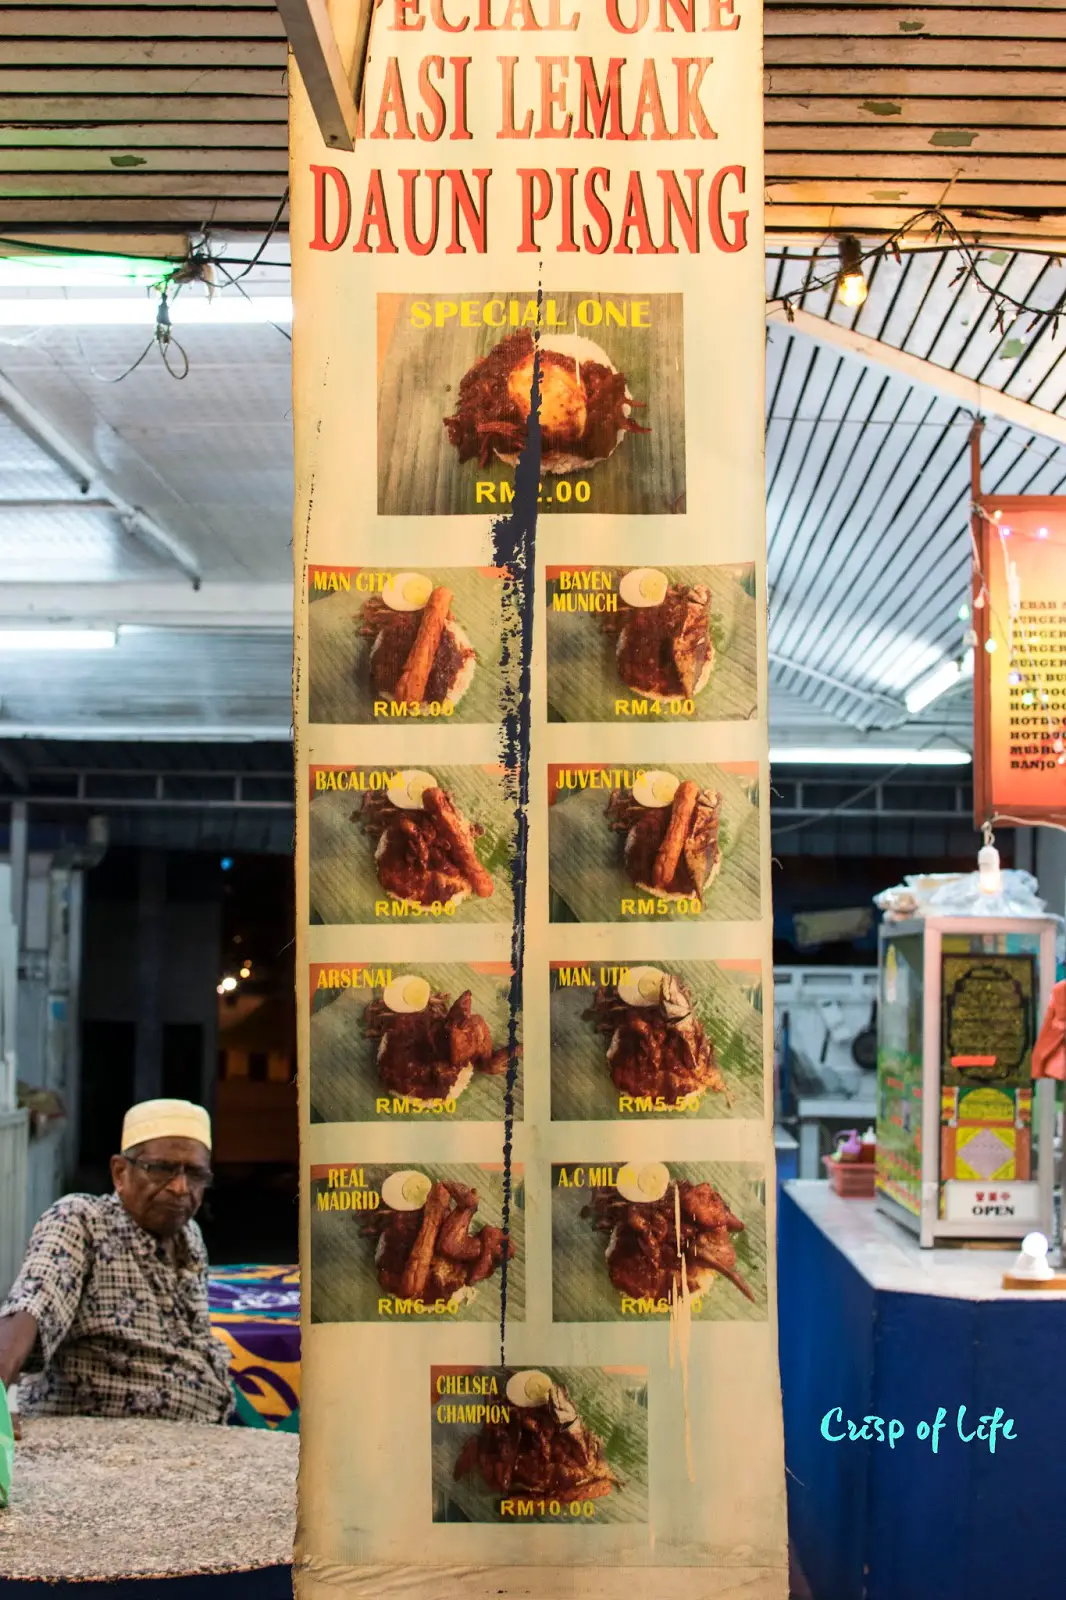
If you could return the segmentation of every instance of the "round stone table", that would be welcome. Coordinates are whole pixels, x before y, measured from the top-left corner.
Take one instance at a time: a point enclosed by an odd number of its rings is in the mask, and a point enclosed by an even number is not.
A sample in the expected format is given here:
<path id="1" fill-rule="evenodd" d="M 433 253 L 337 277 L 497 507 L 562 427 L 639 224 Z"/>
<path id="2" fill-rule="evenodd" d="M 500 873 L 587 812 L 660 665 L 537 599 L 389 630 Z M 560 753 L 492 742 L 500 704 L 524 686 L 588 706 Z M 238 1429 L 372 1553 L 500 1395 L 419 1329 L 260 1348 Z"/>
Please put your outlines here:
<path id="1" fill-rule="evenodd" d="M 290 1575 L 295 1527 L 295 1496 L 299 1441 L 296 1435 L 236 1427 L 84 1418 L 26 1418 L 16 1452 L 12 1501 L 0 1514 L 0 1600 L 31 1594 L 50 1600 L 68 1594 L 171 1600 L 246 1595 L 265 1600 L 291 1593 Z"/>

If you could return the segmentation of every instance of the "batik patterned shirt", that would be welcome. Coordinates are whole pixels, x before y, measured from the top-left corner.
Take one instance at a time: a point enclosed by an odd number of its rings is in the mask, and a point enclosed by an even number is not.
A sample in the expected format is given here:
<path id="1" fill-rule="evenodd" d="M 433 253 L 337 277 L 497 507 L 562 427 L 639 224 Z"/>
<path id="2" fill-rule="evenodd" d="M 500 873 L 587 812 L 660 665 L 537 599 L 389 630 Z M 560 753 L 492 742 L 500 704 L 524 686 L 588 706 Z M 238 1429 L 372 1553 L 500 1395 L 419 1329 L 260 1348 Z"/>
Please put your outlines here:
<path id="1" fill-rule="evenodd" d="M 61 1198 L 42 1215 L 33 1232 L 21 1270 L 0 1314 L 24 1311 L 34 1318 L 39 1332 L 35 1348 L 18 1383 L 22 1413 L 132 1417 L 211 1423 L 226 1422 L 232 1406 L 227 1351 L 212 1335 L 208 1313 L 206 1252 L 198 1225 L 189 1221 L 168 1248 L 131 1218 L 115 1193 L 103 1198 L 79 1193 Z"/>

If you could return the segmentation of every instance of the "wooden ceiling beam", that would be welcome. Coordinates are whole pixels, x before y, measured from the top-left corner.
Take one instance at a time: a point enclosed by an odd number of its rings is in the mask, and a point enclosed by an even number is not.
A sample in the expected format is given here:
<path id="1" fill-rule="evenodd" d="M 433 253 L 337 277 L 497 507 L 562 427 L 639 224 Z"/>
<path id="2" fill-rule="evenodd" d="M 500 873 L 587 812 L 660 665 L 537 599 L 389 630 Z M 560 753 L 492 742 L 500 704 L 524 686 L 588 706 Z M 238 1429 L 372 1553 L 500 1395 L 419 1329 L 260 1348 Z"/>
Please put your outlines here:
<path id="1" fill-rule="evenodd" d="M 790 321 L 784 308 L 775 308 L 768 312 L 768 322 L 860 358 L 878 367 L 887 368 L 914 383 L 931 389 L 979 416 L 994 416 L 1011 425 L 1066 447 L 1066 417 L 1057 415 L 843 325 L 797 308 Z"/>
<path id="2" fill-rule="evenodd" d="M 354 149 L 358 128 L 358 114 L 373 5 L 371 0 L 359 0 L 355 56 L 350 68 L 344 64 L 325 0 L 276 0 L 294 57 L 325 144 L 331 148 L 350 151 Z"/>

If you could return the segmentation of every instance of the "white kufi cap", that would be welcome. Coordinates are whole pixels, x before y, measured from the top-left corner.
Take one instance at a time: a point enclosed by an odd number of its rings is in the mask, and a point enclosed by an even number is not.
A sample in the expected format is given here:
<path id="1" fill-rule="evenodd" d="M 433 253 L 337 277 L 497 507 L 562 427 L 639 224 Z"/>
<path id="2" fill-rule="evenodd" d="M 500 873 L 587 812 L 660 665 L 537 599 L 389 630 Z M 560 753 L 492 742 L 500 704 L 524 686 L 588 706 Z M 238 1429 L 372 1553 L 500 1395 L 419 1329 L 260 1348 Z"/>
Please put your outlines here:
<path id="1" fill-rule="evenodd" d="M 165 1138 L 184 1138 L 197 1141 L 210 1150 L 212 1145 L 211 1122 L 207 1109 L 183 1099 L 156 1099 L 137 1104 L 127 1111 L 123 1124 L 120 1149 L 124 1151 L 156 1139 Z"/>

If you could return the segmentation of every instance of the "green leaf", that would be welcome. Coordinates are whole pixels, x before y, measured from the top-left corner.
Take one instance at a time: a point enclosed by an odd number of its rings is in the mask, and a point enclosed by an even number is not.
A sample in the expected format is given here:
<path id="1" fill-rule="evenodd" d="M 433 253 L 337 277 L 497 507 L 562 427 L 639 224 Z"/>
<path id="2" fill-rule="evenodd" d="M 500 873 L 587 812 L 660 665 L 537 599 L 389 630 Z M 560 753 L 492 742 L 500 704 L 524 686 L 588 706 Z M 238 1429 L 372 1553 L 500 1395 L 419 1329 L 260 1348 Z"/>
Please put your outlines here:
<path id="1" fill-rule="evenodd" d="M 938 129 L 932 134 L 929 140 L 930 145 L 941 147 L 969 147 L 977 136 L 975 131 L 954 129 Z"/>

